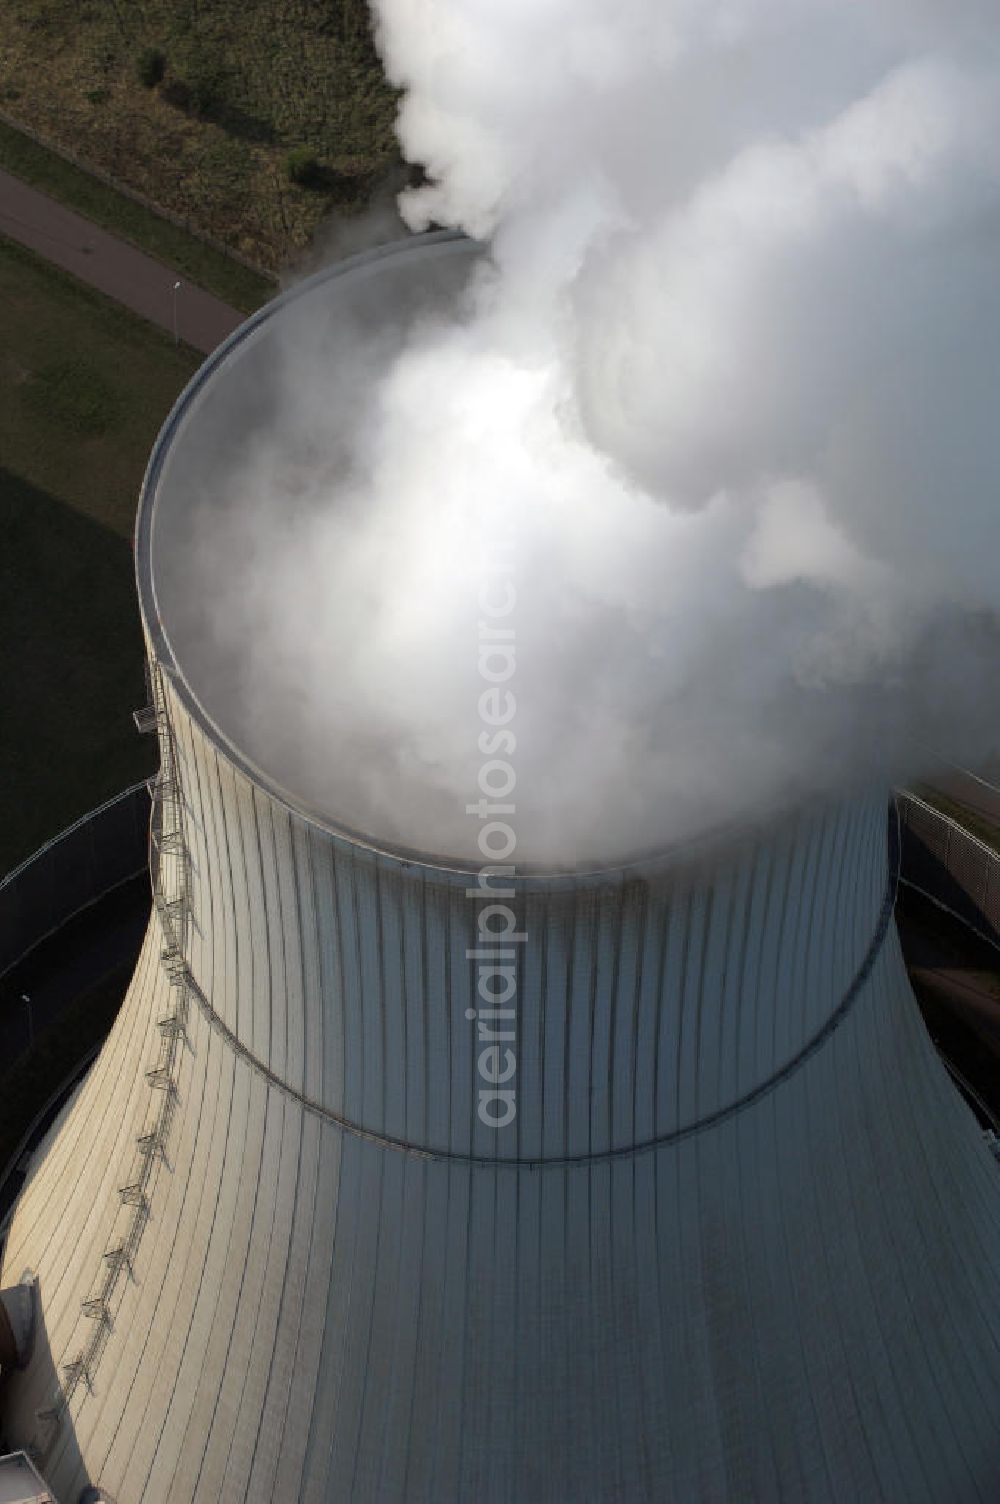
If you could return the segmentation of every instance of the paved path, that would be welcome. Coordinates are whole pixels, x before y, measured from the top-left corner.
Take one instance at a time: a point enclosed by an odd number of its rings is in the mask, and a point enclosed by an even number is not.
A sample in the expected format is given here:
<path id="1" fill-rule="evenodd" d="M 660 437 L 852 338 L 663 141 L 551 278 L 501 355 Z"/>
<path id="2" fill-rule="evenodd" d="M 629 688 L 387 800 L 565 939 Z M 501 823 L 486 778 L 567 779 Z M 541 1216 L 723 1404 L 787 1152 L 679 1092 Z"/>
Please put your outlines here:
<path id="1" fill-rule="evenodd" d="M 172 269 L 0 169 L 0 232 L 24 245 L 169 332 L 174 333 L 174 283 L 180 279 Z M 204 353 L 209 353 L 244 319 L 244 315 L 203 290 L 183 280 L 176 296 L 177 329 L 180 339 Z"/>

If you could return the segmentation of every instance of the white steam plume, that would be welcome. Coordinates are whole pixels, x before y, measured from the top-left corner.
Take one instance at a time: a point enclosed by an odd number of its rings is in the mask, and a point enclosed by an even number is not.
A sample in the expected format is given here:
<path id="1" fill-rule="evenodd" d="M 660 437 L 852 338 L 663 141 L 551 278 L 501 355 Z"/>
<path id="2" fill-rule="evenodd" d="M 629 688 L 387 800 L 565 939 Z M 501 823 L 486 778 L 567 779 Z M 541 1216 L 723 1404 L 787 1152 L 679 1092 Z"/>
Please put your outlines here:
<path id="1" fill-rule="evenodd" d="M 248 562 L 237 600 L 223 595 L 220 633 L 254 631 L 244 690 L 262 755 L 297 759 L 296 776 L 335 814 L 385 837 L 439 852 L 475 848 L 465 804 L 477 796 L 476 559 L 486 532 L 515 542 L 519 858 L 569 862 L 635 851 L 871 773 L 910 771 L 920 740 L 967 753 L 986 750 L 997 721 L 994 614 L 1000 602 L 996 387 L 1000 348 L 1000 12 L 986 0 L 374 0 L 377 36 L 390 78 L 404 91 L 398 127 L 406 156 L 425 165 L 429 184 L 403 196 L 407 223 L 455 225 L 488 242 L 491 261 L 462 317 L 425 327 L 370 392 L 351 438 L 351 477 L 313 496 L 303 525 L 268 529 L 268 503 L 254 501 L 260 565 Z M 254 456 L 254 496 L 282 486 L 281 443 Z M 309 371 L 315 425 L 338 428 L 338 397 Z"/>

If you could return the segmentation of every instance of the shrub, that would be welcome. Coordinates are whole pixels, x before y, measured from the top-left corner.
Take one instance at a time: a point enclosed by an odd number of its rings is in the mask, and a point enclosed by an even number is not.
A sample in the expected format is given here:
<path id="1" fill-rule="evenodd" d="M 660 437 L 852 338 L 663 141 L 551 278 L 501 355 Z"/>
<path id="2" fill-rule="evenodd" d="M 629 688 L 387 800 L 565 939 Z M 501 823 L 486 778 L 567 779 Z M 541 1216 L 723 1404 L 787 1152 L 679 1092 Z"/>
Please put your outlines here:
<path id="1" fill-rule="evenodd" d="M 286 169 L 288 177 L 292 182 L 304 187 L 315 186 L 321 181 L 320 165 L 316 157 L 307 147 L 297 147 L 288 152 L 286 159 Z"/>
<path id="2" fill-rule="evenodd" d="M 147 47 L 140 53 L 136 66 L 136 72 L 139 80 L 146 88 L 152 88 L 161 82 L 164 76 L 166 59 L 162 51 L 153 47 Z"/>
<path id="3" fill-rule="evenodd" d="M 222 64 L 209 56 L 198 56 L 193 59 L 184 73 L 189 92 L 189 107 L 196 115 L 207 118 L 217 115 L 223 108 L 227 78 L 226 71 Z"/>

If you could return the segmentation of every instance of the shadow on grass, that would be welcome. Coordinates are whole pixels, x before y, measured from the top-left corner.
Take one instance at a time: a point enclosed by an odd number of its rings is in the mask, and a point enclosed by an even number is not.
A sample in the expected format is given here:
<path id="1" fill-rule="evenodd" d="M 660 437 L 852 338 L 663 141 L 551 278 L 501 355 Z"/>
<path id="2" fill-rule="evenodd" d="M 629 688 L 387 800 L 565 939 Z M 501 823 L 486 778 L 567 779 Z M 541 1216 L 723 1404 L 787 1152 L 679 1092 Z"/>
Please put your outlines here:
<path id="1" fill-rule="evenodd" d="M 75 818 L 154 770 L 155 750 L 136 734 L 130 712 L 144 700 L 143 647 L 136 597 L 130 542 L 0 465 L 0 693 L 4 709 L 0 723 L 0 874 L 5 873 Z"/>
<path id="2" fill-rule="evenodd" d="M 265 118 L 247 111 L 232 101 L 233 81 L 223 69 L 203 71 L 192 70 L 189 76 L 169 76 L 161 85 L 161 95 L 173 107 L 193 118 L 216 124 L 232 136 L 251 143 L 273 145 L 278 137 L 273 124 Z"/>

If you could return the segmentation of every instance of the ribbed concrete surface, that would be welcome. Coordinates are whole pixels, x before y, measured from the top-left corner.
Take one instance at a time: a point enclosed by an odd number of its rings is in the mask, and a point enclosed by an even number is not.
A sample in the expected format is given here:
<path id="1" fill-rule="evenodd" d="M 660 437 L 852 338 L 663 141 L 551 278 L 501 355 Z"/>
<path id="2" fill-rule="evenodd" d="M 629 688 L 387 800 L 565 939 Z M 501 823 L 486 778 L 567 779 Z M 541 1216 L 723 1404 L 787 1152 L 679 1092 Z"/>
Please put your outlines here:
<path id="1" fill-rule="evenodd" d="M 722 864 L 713 857 L 588 879 L 522 882 L 514 909 L 526 940 L 518 950 L 519 1108 L 516 1131 L 499 1135 L 478 1123 L 474 1102 L 476 1033 L 465 1017 L 476 996 L 479 902 L 465 896 L 474 879 L 377 855 L 305 824 L 251 785 L 205 738 L 170 691 L 181 781 L 193 805 L 186 827 L 193 877 L 192 969 L 224 1025 L 249 1052 L 294 1091 L 370 1132 L 449 1154 L 552 1159 L 599 1153 L 673 1133 L 733 1104 L 769 1079 L 807 1044 L 845 998 L 878 926 L 886 894 L 885 805 L 880 798 L 809 819 L 743 848 Z"/>
<path id="2" fill-rule="evenodd" d="M 3 1283 L 32 1268 L 39 1276 L 44 1324 L 33 1365 L 9 1389 L 10 1438 L 39 1445 L 56 1494 L 69 1502 L 90 1478 L 121 1504 L 294 1500 L 360 1504 L 585 1504 L 609 1501 L 890 1501 L 894 1504 L 988 1504 L 1000 1480 L 1000 1173 L 928 1044 L 886 915 L 885 803 L 880 799 L 811 817 L 712 864 L 574 884 L 527 883 L 518 899 L 528 935 L 520 974 L 517 1131 L 490 1134 L 476 1125 L 466 932 L 476 913 L 460 879 L 353 849 L 289 814 L 225 762 L 169 696 L 191 869 L 190 966 L 196 985 L 176 1063 L 177 1106 L 147 1184 L 149 1218 L 112 1296 L 108 1339 L 58 1424 L 44 1418 L 59 1367 L 85 1345 L 94 1323 L 80 1309 L 133 1214 L 118 1202 L 149 1116 L 160 1021 L 172 1007 L 155 916 L 131 991 L 102 1056 L 27 1185 L 5 1253 Z"/>

